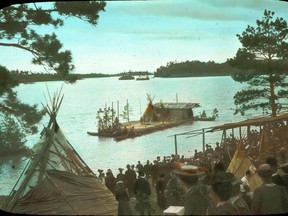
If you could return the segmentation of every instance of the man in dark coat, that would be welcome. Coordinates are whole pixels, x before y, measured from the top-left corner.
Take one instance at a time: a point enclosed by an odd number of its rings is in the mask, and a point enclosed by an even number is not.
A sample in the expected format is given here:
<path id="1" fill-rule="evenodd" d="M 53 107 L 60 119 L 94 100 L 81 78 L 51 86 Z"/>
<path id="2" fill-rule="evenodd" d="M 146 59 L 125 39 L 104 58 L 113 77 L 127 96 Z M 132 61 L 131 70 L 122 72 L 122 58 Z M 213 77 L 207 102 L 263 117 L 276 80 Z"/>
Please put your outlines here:
<path id="1" fill-rule="evenodd" d="M 272 175 L 272 179 L 273 183 L 278 184 L 276 185 L 280 185 L 284 187 L 285 187 L 285 188 L 288 194 L 288 163 L 286 163 L 281 165 L 280 166 L 280 167 L 277 172 L 278 173 L 276 173 Z"/>
<path id="2" fill-rule="evenodd" d="M 170 178 L 167 184 L 166 189 L 166 198 L 167 206 L 183 206 L 183 203 L 185 192 L 180 186 L 177 179 L 178 179 L 173 171 L 170 174 Z"/>
<path id="3" fill-rule="evenodd" d="M 127 169 L 124 175 L 124 183 L 127 189 L 128 189 L 129 197 L 133 197 L 134 196 L 133 189 L 136 179 L 137 178 L 136 175 L 135 171 L 131 169 L 130 165 L 128 164 L 126 167 Z"/>
<path id="4" fill-rule="evenodd" d="M 125 175 L 123 173 L 123 168 L 119 168 L 119 170 L 118 168 L 119 172 L 116 177 L 117 181 L 123 181 L 124 183 Z"/>
<path id="5" fill-rule="evenodd" d="M 208 171 L 202 168 L 190 165 L 184 165 L 179 168 L 173 171 L 177 177 L 180 185 L 186 193 L 185 192 L 184 203 L 184 215 L 206 215 L 206 213 L 209 203 L 208 204 L 208 199 L 206 197 L 206 188 L 205 186 L 200 184 L 199 181 L 199 177 L 206 174 Z"/>
<path id="6" fill-rule="evenodd" d="M 117 181 L 112 172 L 111 169 L 107 169 L 109 170 L 106 173 L 105 181 L 105 185 L 113 194 L 114 195 L 115 195 L 116 183 Z"/>
<path id="7" fill-rule="evenodd" d="M 152 186 L 154 189 L 156 182 L 159 172 L 159 165 L 157 160 L 152 161 L 154 162 L 154 163 L 151 168 L 152 184 Z"/>
<path id="8" fill-rule="evenodd" d="M 207 215 L 239 215 L 239 214 L 236 207 L 232 205 L 230 200 L 232 193 L 232 181 L 231 174 L 226 172 L 220 171 L 216 172 L 213 172 L 208 175 L 205 181 L 207 185 L 207 193 L 210 200 L 210 205 L 207 212 Z"/>
<path id="9" fill-rule="evenodd" d="M 136 197 L 137 202 L 135 207 L 138 212 L 139 210 L 140 215 L 151 215 L 151 209 L 150 202 L 151 190 L 149 182 L 144 178 L 144 174 L 145 175 L 143 170 L 140 170 L 138 173 L 139 176 L 134 185 L 134 193 Z"/>
<path id="10" fill-rule="evenodd" d="M 151 176 L 151 169 L 152 165 L 148 159 L 147 161 L 143 168 L 144 174 L 145 172 L 146 179 L 149 179 Z"/>
<path id="11" fill-rule="evenodd" d="M 288 197 L 287 192 L 284 187 L 276 184 L 272 182 L 272 174 L 273 172 L 271 166 L 268 164 L 264 164 L 260 165 L 257 171 L 258 175 L 259 175 L 263 182 L 263 184 L 259 187 L 254 190 L 252 205 L 251 209 L 253 214 L 268 214 L 266 215 L 275 214 L 283 214 L 288 213 Z"/>
<path id="12" fill-rule="evenodd" d="M 156 187 L 157 203 L 158 207 L 163 210 L 166 208 L 166 203 L 165 192 L 164 194 L 166 186 L 165 175 L 164 173 L 161 173 L 158 178 L 156 182 Z"/>
<path id="13" fill-rule="evenodd" d="M 139 160 L 136 166 L 137 171 L 143 170 L 144 167 L 143 166 Z"/>

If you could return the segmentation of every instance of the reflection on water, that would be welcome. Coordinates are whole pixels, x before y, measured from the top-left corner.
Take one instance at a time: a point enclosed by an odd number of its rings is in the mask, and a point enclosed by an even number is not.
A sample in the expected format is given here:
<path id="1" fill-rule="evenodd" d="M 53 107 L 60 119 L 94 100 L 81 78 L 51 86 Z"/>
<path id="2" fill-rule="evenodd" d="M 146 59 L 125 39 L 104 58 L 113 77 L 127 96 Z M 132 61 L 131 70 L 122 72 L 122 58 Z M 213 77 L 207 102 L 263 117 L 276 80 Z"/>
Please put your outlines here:
<path id="1" fill-rule="evenodd" d="M 28 158 L 26 157 L 22 157 L 18 156 L 11 156 L 1 157 L 0 160 L 0 177 L 1 181 L 0 194 L 8 195 L 21 174 L 25 166 L 28 162 Z"/>

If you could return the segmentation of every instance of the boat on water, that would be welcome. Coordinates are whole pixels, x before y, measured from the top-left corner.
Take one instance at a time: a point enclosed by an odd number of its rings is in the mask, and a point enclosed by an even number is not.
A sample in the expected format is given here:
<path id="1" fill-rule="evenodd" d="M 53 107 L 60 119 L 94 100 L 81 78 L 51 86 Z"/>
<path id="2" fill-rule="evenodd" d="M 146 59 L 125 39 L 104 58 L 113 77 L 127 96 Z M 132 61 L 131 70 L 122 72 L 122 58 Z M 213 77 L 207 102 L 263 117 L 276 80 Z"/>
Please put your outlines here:
<path id="1" fill-rule="evenodd" d="M 145 77 L 138 76 L 140 77 L 136 78 L 136 81 L 149 80 L 151 79 L 147 76 Z"/>
<path id="2" fill-rule="evenodd" d="M 129 138 L 133 138 L 137 136 L 136 135 L 134 132 L 134 128 L 132 125 L 132 127 L 127 125 L 119 124 L 120 125 L 116 128 L 112 129 L 100 129 L 99 127 L 97 132 L 93 132 L 87 131 L 87 134 L 91 136 L 106 137 L 110 138 L 114 138 L 115 141 L 118 141 Z"/>
<path id="3" fill-rule="evenodd" d="M 218 110 L 215 108 L 213 111 L 211 116 L 207 116 L 206 113 L 205 109 L 200 115 L 196 116 L 193 117 L 193 120 L 196 121 L 215 121 L 216 119 L 217 117 L 218 119 Z"/>
<path id="4" fill-rule="evenodd" d="M 214 116 L 208 117 L 194 116 L 193 120 L 196 121 L 215 121 L 216 119 L 216 117 Z"/>
<path id="5" fill-rule="evenodd" d="M 131 75 L 124 75 L 120 77 L 119 76 L 119 80 L 135 80 L 135 77 Z"/>

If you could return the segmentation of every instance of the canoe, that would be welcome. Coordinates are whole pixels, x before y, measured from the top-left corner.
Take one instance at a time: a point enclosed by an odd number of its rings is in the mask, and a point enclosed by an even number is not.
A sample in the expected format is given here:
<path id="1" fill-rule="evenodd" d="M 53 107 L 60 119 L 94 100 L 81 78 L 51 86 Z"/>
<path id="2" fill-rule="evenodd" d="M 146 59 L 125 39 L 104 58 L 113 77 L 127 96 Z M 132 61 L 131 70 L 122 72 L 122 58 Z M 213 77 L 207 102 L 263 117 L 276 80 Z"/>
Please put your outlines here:
<path id="1" fill-rule="evenodd" d="M 196 116 L 192 119 L 195 121 L 213 121 L 217 118 L 213 117 L 204 117 Z"/>
<path id="2" fill-rule="evenodd" d="M 98 132 L 91 132 L 87 131 L 87 134 L 93 136 L 98 136 L 99 135 Z"/>

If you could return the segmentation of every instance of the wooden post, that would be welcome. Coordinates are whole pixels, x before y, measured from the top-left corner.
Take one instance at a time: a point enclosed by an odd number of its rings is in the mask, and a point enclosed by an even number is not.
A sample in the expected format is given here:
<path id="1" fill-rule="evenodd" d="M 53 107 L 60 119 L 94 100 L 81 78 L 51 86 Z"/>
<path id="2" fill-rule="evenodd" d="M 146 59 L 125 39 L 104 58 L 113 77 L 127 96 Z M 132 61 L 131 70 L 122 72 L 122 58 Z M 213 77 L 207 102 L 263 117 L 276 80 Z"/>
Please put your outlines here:
<path id="1" fill-rule="evenodd" d="M 223 130 L 224 142 L 225 147 L 227 145 L 226 141 L 227 141 L 226 133 L 226 129 Z"/>
<path id="2" fill-rule="evenodd" d="M 114 112 L 113 107 L 113 103 L 112 101 L 111 110 L 111 116 L 112 122 L 111 120 L 112 126 L 112 131 L 114 128 L 114 115 L 113 110 Z"/>
<path id="3" fill-rule="evenodd" d="M 129 123 L 129 107 L 128 98 L 127 101 L 127 120 Z"/>
<path id="4" fill-rule="evenodd" d="M 251 136 L 250 126 L 248 124 L 247 129 L 247 137 L 250 143 L 250 136 L 251 138 L 250 134 Z"/>
<path id="5" fill-rule="evenodd" d="M 274 140 L 273 142 L 273 154 L 276 159 L 276 144 Z M 271 136 L 271 127 L 270 123 L 268 123 L 269 131 L 269 142 L 270 144 Z M 268 148 L 269 150 L 269 145 Z"/>
<path id="6" fill-rule="evenodd" d="M 203 150 L 203 154 L 205 151 L 205 130 L 203 127 L 202 132 L 202 140 Z"/>
<path id="7" fill-rule="evenodd" d="M 119 120 L 119 101 L 117 99 L 117 116 Z"/>
<path id="8" fill-rule="evenodd" d="M 177 135 L 174 135 L 174 139 L 175 149 L 175 155 L 177 158 L 178 153 L 177 146 Z"/>
<path id="9" fill-rule="evenodd" d="M 239 128 L 239 132 L 240 140 L 242 138 L 241 125 Z"/>

